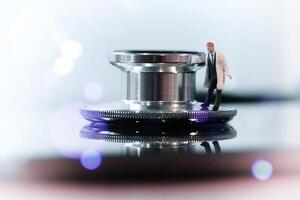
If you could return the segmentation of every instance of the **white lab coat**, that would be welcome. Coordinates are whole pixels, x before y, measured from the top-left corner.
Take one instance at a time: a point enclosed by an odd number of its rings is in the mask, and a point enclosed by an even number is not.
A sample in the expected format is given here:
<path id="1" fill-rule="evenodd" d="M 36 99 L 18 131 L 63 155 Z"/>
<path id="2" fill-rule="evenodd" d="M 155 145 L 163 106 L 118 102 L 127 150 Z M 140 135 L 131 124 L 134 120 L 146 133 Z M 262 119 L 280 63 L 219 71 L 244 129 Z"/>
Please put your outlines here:
<path id="1" fill-rule="evenodd" d="M 229 68 L 228 64 L 225 57 L 223 53 L 219 52 L 216 51 L 216 63 L 217 81 L 217 88 L 218 90 L 222 90 L 224 88 L 225 82 L 225 75 L 230 75 Z M 204 87 L 209 87 L 210 80 L 209 79 L 209 72 L 207 63 L 208 59 L 208 54 L 206 57 L 206 71 L 204 83 Z"/>

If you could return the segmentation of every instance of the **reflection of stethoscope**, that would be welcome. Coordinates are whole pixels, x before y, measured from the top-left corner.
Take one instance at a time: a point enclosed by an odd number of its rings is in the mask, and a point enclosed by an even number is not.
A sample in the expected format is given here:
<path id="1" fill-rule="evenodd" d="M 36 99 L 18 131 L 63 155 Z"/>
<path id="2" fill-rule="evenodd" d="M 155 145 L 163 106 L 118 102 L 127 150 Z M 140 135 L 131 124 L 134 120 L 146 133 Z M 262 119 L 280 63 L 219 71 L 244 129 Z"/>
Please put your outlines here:
<path id="1" fill-rule="evenodd" d="M 195 126 L 189 126 L 182 128 L 173 127 L 163 128 L 153 126 L 151 130 L 146 126 L 133 125 L 129 126 L 120 125 L 108 126 L 102 123 L 95 123 L 83 127 L 81 131 L 81 137 L 89 139 L 118 143 L 122 143 L 126 147 L 126 151 L 130 154 L 136 154 L 133 152 L 139 152 L 138 155 L 142 154 L 158 152 L 162 153 L 195 152 L 195 145 L 201 144 L 207 154 L 211 154 L 212 150 L 209 143 L 211 141 L 216 153 L 221 153 L 221 149 L 218 141 L 230 139 L 236 137 L 236 132 L 234 128 L 228 124 L 219 124 Z"/>
<path id="2" fill-rule="evenodd" d="M 179 143 L 181 144 L 175 143 L 166 144 L 148 143 L 132 143 L 124 145 L 126 149 L 126 154 L 132 156 L 137 156 L 148 155 L 146 154 L 152 155 L 157 153 L 162 154 L 174 154 L 178 155 L 179 154 L 192 153 L 197 154 L 199 150 L 196 149 L 197 145 L 199 145 L 199 143 L 195 143 L 188 142 L 184 143 Z M 222 153 L 220 145 L 218 141 L 212 141 L 212 144 L 214 151 L 213 151 L 209 142 L 205 141 L 205 142 L 200 143 L 200 147 L 204 148 L 206 154 L 214 154 L 212 153 L 218 154 Z"/>
<path id="3" fill-rule="evenodd" d="M 232 119 L 237 113 L 236 109 L 225 107 L 220 107 L 219 111 L 205 110 L 201 110 L 200 102 L 195 101 L 196 79 L 195 72 L 204 66 L 206 61 L 206 56 L 203 52 L 181 51 L 139 51 L 127 50 L 125 51 L 115 51 L 110 54 L 110 63 L 122 70 L 125 90 L 125 94 L 122 101 L 116 103 L 94 106 L 86 106 L 82 107 L 80 112 L 84 118 L 90 121 L 95 122 L 104 120 L 108 123 L 126 121 L 126 123 L 142 123 L 149 120 L 158 123 L 167 123 L 170 121 L 177 121 L 188 120 L 197 121 L 202 124 L 221 122 L 226 122 Z"/>
<path id="4" fill-rule="evenodd" d="M 209 143 L 207 142 L 202 142 L 201 145 L 202 146 L 204 147 L 207 154 L 211 154 L 212 152 L 212 150 Z M 221 153 L 221 148 L 218 141 L 213 141 L 212 143 L 215 150 L 215 153 Z"/>

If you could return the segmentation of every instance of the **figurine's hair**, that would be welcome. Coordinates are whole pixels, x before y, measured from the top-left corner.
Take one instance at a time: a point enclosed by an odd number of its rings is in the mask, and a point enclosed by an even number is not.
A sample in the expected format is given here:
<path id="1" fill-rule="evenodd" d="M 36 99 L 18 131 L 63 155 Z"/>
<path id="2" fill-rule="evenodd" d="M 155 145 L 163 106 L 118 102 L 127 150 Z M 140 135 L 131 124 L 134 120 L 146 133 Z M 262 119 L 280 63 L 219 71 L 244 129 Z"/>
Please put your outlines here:
<path id="1" fill-rule="evenodd" d="M 214 43 L 212 42 L 207 42 L 207 46 L 210 45 L 214 46 Z"/>

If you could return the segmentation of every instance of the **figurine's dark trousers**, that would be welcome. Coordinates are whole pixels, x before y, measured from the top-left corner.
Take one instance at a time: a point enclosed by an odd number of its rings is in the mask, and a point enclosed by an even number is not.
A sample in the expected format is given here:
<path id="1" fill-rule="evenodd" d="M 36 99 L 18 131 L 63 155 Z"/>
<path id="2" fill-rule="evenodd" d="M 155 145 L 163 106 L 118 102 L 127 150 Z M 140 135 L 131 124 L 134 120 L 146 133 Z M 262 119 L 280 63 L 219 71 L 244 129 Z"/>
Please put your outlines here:
<path id="1" fill-rule="evenodd" d="M 210 82 L 207 95 L 205 100 L 204 105 L 209 106 L 211 101 L 212 101 L 213 93 L 214 90 L 216 89 L 216 95 L 214 106 L 214 110 L 218 110 L 219 107 L 221 103 L 222 90 L 219 90 L 217 89 L 216 88 L 217 84 L 217 79 L 211 79 Z"/>

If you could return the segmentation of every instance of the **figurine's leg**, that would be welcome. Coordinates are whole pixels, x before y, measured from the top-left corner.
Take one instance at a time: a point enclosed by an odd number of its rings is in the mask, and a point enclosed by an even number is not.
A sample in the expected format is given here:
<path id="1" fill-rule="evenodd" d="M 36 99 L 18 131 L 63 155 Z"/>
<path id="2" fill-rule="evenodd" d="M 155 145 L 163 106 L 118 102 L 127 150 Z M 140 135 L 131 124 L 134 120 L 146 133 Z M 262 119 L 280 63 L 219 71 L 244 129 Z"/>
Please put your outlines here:
<path id="1" fill-rule="evenodd" d="M 218 110 L 221 103 L 222 91 L 223 90 L 218 90 L 217 88 L 216 93 L 215 103 L 213 109 L 215 111 L 217 111 Z"/>
<path id="2" fill-rule="evenodd" d="M 202 106 L 207 107 L 209 107 L 211 100 L 212 100 L 213 92 L 216 86 L 216 81 L 212 80 L 211 79 L 207 94 L 205 101 L 202 105 Z"/>
<path id="3" fill-rule="evenodd" d="M 212 97 L 213 93 L 214 88 L 213 90 L 211 87 L 209 87 L 206 98 L 203 104 L 202 105 L 206 107 L 209 107 Z"/>

